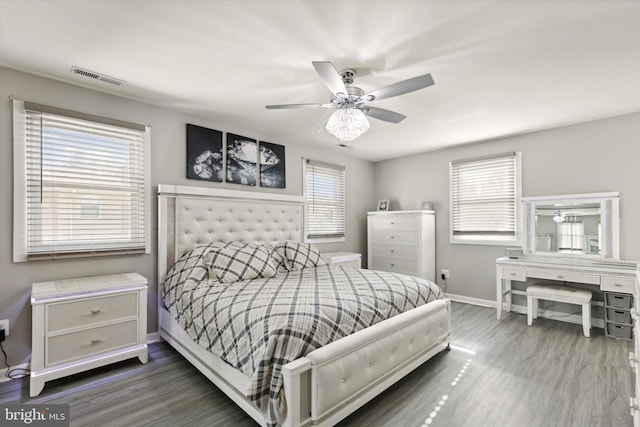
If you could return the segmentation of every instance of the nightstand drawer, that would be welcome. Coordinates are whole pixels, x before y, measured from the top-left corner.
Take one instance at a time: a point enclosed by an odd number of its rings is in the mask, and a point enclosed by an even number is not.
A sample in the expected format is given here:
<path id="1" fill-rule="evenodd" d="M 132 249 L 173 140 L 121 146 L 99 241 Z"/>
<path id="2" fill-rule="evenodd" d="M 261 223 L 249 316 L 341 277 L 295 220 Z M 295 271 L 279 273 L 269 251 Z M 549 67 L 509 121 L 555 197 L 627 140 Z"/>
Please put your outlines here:
<path id="1" fill-rule="evenodd" d="M 48 337 L 46 351 L 46 366 L 67 362 L 84 358 L 90 356 L 133 345 L 138 344 L 138 324 L 136 319 L 133 320 L 60 335 Z"/>
<path id="2" fill-rule="evenodd" d="M 47 319 L 47 332 L 54 332 L 76 327 L 82 327 L 100 323 L 108 322 L 129 317 L 137 317 L 138 313 L 138 295 L 135 291 L 129 293 L 71 301 L 49 304 L 47 307 L 48 314 Z"/>
<path id="3" fill-rule="evenodd" d="M 629 293 L 629 294 L 633 293 L 634 285 L 634 280 L 633 278 L 606 276 L 602 276 L 601 281 L 601 290 L 606 291 Z"/>

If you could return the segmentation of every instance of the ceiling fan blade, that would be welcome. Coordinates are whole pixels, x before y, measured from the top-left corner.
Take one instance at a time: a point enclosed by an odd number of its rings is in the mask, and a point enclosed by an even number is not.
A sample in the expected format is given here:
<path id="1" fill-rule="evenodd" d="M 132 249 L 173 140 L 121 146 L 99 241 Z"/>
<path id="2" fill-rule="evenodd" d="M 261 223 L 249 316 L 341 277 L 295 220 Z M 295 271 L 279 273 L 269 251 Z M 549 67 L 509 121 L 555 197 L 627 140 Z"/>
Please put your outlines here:
<path id="1" fill-rule="evenodd" d="M 384 99 L 400 95 L 425 88 L 434 84 L 434 81 L 430 74 L 427 74 L 401 81 L 378 89 L 362 97 L 370 101 Z"/>
<path id="2" fill-rule="evenodd" d="M 331 91 L 334 95 L 338 93 L 346 94 L 347 90 L 341 77 L 331 62 L 325 61 L 314 61 L 312 63 L 316 71 L 325 84 Z"/>
<path id="3" fill-rule="evenodd" d="M 265 108 L 268 109 L 280 109 L 303 108 L 325 108 L 336 107 L 332 104 L 320 104 L 314 103 L 316 104 L 295 104 L 273 105 L 266 105 Z"/>
<path id="4" fill-rule="evenodd" d="M 405 115 L 388 110 L 379 108 L 366 106 L 362 110 L 364 114 L 370 117 L 389 122 L 397 124 L 406 118 Z"/>

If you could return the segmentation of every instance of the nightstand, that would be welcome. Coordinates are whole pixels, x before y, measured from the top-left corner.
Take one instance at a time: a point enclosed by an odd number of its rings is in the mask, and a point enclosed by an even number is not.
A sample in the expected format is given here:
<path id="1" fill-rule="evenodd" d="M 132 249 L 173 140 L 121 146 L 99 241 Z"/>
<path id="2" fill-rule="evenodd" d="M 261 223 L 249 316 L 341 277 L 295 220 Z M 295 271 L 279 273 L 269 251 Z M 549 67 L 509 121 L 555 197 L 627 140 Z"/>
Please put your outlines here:
<path id="1" fill-rule="evenodd" d="M 148 351 L 146 343 L 147 295 L 147 279 L 136 273 L 127 273 L 83 278 L 33 283 L 31 299 L 32 309 L 32 348 L 30 386 L 30 397 L 38 396 L 44 387 L 45 382 L 137 356 L 143 364 L 148 361 Z"/>
<path id="2" fill-rule="evenodd" d="M 344 266 L 351 267 L 361 268 L 361 253 L 339 252 L 330 252 L 321 254 L 322 258 L 327 264 L 332 265 L 340 265 Z"/>

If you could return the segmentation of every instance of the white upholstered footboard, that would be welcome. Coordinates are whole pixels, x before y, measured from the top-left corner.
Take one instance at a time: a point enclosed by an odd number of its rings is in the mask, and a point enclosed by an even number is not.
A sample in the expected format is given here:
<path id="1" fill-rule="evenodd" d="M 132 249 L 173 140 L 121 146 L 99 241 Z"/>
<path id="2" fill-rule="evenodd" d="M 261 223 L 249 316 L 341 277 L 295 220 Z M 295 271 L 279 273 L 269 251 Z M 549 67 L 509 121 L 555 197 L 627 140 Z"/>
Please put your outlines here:
<path id="1" fill-rule="evenodd" d="M 332 425 L 358 408 L 430 358 L 449 346 L 450 326 L 450 301 L 446 299 L 434 301 L 406 312 L 336 341 L 312 352 L 306 356 L 284 366 L 285 390 L 289 409 L 286 424 L 297 425 L 304 422 L 308 412 L 297 413 L 295 401 L 298 387 L 300 388 L 300 398 L 305 400 L 307 392 L 310 400 L 310 417 L 314 424 Z M 304 390 L 305 374 L 311 370 L 309 390 Z M 296 375 L 302 375 L 301 386 L 296 385 Z"/>

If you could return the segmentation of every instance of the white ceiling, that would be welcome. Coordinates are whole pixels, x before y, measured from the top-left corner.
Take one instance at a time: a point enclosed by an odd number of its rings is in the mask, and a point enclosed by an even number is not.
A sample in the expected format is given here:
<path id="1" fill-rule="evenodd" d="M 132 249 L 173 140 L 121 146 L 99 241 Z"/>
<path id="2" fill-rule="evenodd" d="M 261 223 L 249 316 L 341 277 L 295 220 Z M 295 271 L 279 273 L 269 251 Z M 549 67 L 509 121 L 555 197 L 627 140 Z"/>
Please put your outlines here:
<path id="1" fill-rule="evenodd" d="M 370 104 L 409 116 L 398 125 L 371 119 L 371 130 L 350 144 L 349 155 L 375 161 L 456 145 L 640 111 L 640 1 L 597 0 L 543 1 L 265 1 L 170 1 L 144 0 L 60 1 L 0 0 L 0 65 L 13 68 L 187 112 L 225 124 L 223 131 L 244 132 L 245 136 L 272 141 L 307 143 L 336 147 L 339 141 L 322 129 L 332 109 L 265 110 L 267 104 L 328 102 L 330 93 L 313 69 L 311 61 L 332 61 L 337 69 L 354 68 L 360 73 L 354 85 L 368 91 L 428 72 L 435 78 L 434 87 Z M 126 86 L 118 87 L 72 75 L 69 70 L 74 65 L 127 81 Z"/>

